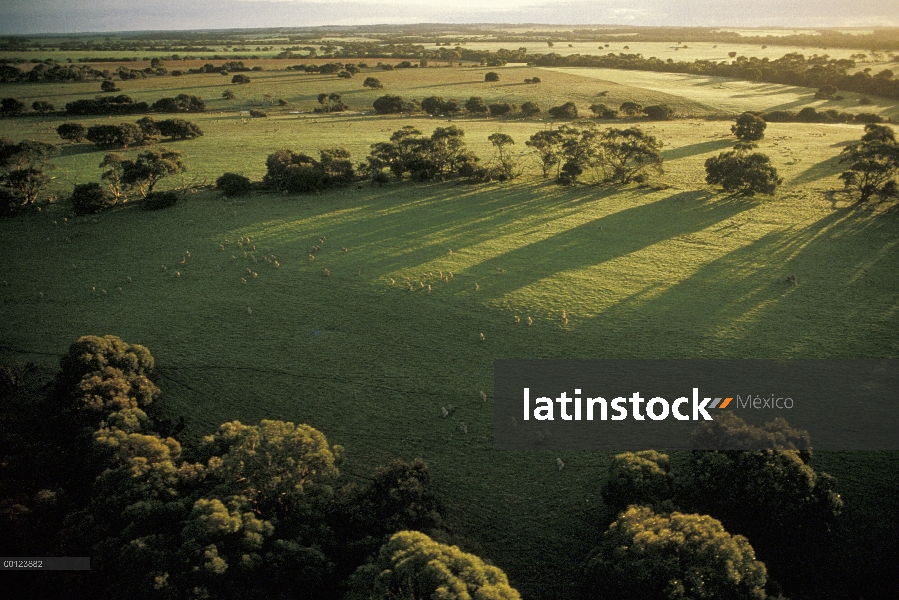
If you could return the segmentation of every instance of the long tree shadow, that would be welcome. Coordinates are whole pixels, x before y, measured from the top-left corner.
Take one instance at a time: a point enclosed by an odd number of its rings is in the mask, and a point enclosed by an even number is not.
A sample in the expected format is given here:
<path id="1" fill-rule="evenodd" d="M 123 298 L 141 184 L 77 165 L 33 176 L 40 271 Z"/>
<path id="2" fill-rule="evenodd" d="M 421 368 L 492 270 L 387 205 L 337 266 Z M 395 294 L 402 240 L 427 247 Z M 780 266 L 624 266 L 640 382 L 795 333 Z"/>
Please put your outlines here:
<path id="1" fill-rule="evenodd" d="M 663 292 L 652 288 L 619 302 L 594 318 L 601 323 L 620 322 L 641 324 L 628 330 L 629 344 L 640 346 L 640 340 L 656 340 L 655 348 L 666 348 L 666 357 L 822 357 L 895 356 L 897 352 L 896 335 L 889 333 L 899 330 L 899 312 L 894 307 L 899 288 L 895 274 L 895 257 L 899 242 L 899 226 L 885 211 L 877 215 L 855 208 L 836 210 L 826 217 L 804 227 L 771 232 L 699 268 L 694 274 Z"/>
<path id="2" fill-rule="evenodd" d="M 477 278 L 488 298 L 496 299 L 564 271 L 575 270 L 597 265 L 628 255 L 677 236 L 698 232 L 751 208 L 754 204 L 737 198 L 708 202 L 711 194 L 704 191 L 680 192 L 658 200 L 615 212 L 545 238 L 536 231 L 531 232 L 535 241 L 481 262 L 467 270 L 467 274 Z"/>
<path id="3" fill-rule="evenodd" d="M 839 155 L 818 162 L 797 175 L 790 181 L 790 185 L 801 185 L 811 183 L 827 177 L 833 176 L 841 171 Z"/>
<path id="4" fill-rule="evenodd" d="M 700 142 L 662 151 L 661 154 L 665 160 L 674 160 L 700 154 L 703 154 L 734 146 L 735 140 L 724 139 Z"/>

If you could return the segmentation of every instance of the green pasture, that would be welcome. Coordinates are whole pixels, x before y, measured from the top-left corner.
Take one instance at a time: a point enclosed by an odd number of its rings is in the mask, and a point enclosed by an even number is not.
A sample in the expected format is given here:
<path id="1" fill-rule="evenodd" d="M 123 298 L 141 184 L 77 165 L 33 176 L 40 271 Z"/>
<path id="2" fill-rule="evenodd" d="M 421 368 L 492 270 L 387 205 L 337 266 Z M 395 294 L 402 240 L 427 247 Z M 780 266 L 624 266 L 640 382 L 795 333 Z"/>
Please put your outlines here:
<path id="1" fill-rule="evenodd" d="M 522 178 L 504 184 L 402 183 L 299 196 L 262 193 L 231 200 L 208 188 L 189 194 L 175 208 L 147 213 L 136 202 L 102 215 L 72 218 L 63 199 L 29 215 L 0 221 L 0 360 L 32 360 L 51 371 L 70 343 L 83 334 L 113 334 L 148 347 L 156 359 L 166 408 L 188 418 L 187 436 L 196 437 L 233 418 L 253 424 L 264 417 L 308 423 L 347 448 L 351 473 L 361 475 L 395 457 L 426 459 L 447 502 L 449 523 L 467 547 L 505 569 L 526 598 L 573 598 L 579 563 L 594 544 L 605 512 L 598 494 L 609 456 L 604 453 L 499 453 L 492 450 L 492 361 L 501 358 L 899 358 L 899 230 L 894 203 L 854 206 L 838 193 L 839 151 L 862 134 L 861 125 L 771 124 L 761 145 L 786 182 L 774 198 L 744 199 L 718 193 L 704 184 L 703 161 L 733 145 L 729 120 L 685 119 L 643 125 L 665 143 L 666 175 L 646 188 L 561 187 L 542 179 L 523 142 L 550 121 L 459 118 L 467 142 L 486 161 L 492 156 L 487 136 L 499 130 L 514 137 L 524 171 Z M 279 72 L 251 73 L 252 84 L 234 87 L 218 74 L 122 82 L 123 92 L 148 101 L 182 92 L 203 96 L 211 110 L 188 117 L 206 132 L 200 139 L 164 144 L 187 153 L 187 184 L 209 184 L 226 170 L 261 179 L 266 155 L 282 146 L 314 155 L 321 146 L 344 146 L 360 161 L 372 145 L 408 123 L 428 134 L 447 118 L 372 116 L 370 102 L 383 93 L 512 101 L 537 100 L 544 108 L 574 99 L 584 111 L 593 101 L 669 101 L 702 117 L 739 110 L 738 102 L 769 102 L 757 89 L 732 82 L 704 98 L 690 94 L 696 82 L 592 79 L 579 72 L 505 67 L 497 84 L 484 84 L 482 68 L 427 68 L 377 73 L 385 90 L 362 90 L 361 80 Z M 877 453 L 820 453 L 816 465 L 837 476 L 858 537 L 876 523 L 894 532 L 897 456 Z M 88 144 L 67 144 L 57 158 L 53 193 L 64 199 L 74 182 L 98 181 L 103 152 Z M 55 116 L 0 119 L 0 136 L 55 141 L 59 122 L 131 122 L 140 116 L 69 119 Z M 95 84 L 4 86 L 4 95 L 57 103 L 95 95 Z M 319 92 L 340 92 L 354 111 L 332 115 L 308 114 Z M 806 91 L 770 85 L 774 103 L 803 102 Z M 239 113 L 253 104 L 270 111 L 268 119 L 248 119 Z M 289 106 L 268 108 L 265 94 L 288 99 Z M 234 102 L 219 99 L 226 87 L 239 93 Z M 528 87 L 518 81 L 538 75 L 545 83 Z M 177 187 L 181 180 L 165 180 L 159 188 Z M 458 409 L 444 420 L 440 407 Z"/>

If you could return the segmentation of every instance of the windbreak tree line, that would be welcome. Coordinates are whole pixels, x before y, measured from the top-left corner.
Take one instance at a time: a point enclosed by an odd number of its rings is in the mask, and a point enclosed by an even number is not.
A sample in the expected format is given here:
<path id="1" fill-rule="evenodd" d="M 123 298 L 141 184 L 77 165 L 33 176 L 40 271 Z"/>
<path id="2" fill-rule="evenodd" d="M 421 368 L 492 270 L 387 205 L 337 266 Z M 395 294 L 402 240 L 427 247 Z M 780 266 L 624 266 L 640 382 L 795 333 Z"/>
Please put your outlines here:
<path id="1" fill-rule="evenodd" d="M 2 444 L 7 470 L 15 479 L 15 486 L 0 485 L 4 506 L 17 506 L 17 511 L 4 511 L 0 520 L 0 550 L 11 555 L 25 548 L 43 554 L 91 556 L 92 570 L 39 579 L 33 592 L 67 597 L 138 598 L 282 598 L 335 600 L 340 598 L 399 597 L 412 589 L 417 596 L 465 600 L 472 597 L 520 599 L 502 571 L 451 545 L 428 467 L 420 458 L 409 463 L 397 459 L 366 477 L 350 480 L 340 473 L 346 451 L 309 425 L 264 419 L 254 426 L 231 420 L 191 445 L 177 439 L 185 423 L 164 418 L 157 402 L 161 392 L 155 384 L 156 363 L 147 348 L 110 336 L 84 336 L 69 347 L 53 384 L 42 389 L 14 384 L 4 387 L 0 415 Z M 29 473 L 47 454 L 56 454 L 55 468 Z"/>

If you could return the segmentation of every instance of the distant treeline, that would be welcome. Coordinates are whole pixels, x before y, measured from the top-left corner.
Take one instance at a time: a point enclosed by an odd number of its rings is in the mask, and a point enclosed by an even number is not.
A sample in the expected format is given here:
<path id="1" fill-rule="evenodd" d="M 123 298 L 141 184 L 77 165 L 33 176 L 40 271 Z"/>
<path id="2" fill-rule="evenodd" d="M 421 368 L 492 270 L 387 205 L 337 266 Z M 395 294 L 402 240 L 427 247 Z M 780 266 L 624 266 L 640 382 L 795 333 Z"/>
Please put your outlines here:
<path id="1" fill-rule="evenodd" d="M 647 59 L 639 54 L 608 54 L 604 56 L 581 55 L 577 54 L 567 56 L 552 53 L 531 59 L 535 65 L 545 67 L 584 67 L 650 71 L 725 77 L 779 84 L 817 88 L 830 85 L 842 90 L 899 99 L 899 79 L 894 79 L 892 71 L 884 70 L 874 75 L 864 71 L 849 74 L 849 70 L 857 66 L 853 59 L 832 59 L 825 55 L 807 57 L 798 53 L 790 53 L 778 59 L 736 56 L 734 62 L 718 62 L 707 60 L 696 60 L 692 62 L 665 60 L 653 57 Z"/>

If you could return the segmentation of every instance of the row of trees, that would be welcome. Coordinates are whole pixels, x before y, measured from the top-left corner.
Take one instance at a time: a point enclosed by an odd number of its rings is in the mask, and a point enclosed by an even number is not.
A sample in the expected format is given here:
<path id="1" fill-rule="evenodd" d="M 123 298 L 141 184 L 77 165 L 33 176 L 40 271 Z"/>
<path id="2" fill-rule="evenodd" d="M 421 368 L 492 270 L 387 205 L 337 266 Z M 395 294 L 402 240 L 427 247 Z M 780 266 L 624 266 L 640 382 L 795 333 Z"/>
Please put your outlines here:
<path id="1" fill-rule="evenodd" d="M 699 59 L 692 62 L 659 59 L 655 57 L 645 58 L 640 54 L 610 53 L 604 56 L 575 54 L 564 56 L 554 53 L 537 55 L 529 59 L 534 65 L 548 67 L 584 67 L 650 71 L 726 77 L 779 84 L 817 88 L 832 86 L 836 89 L 891 98 L 899 98 L 899 82 L 888 69 L 872 75 L 868 70 L 849 72 L 857 66 L 853 59 L 831 59 L 827 55 L 807 57 L 798 53 L 789 53 L 778 59 L 737 56 L 730 62 Z"/>
<path id="2" fill-rule="evenodd" d="M 145 102 L 135 102 L 133 98 L 127 95 L 109 96 L 104 96 L 93 99 L 84 99 L 67 103 L 65 112 L 70 115 L 104 115 L 146 113 L 151 110 L 158 112 L 202 112 L 205 108 L 205 102 L 197 96 L 182 93 L 174 97 L 168 97 L 159 99 L 150 106 Z"/>
<path id="3" fill-rule="evenodd" d="M 60 124 L 56 130 L 60 138 L 77 143 L 86 140 L 90 141 L 100 148 L 123 147 L 154 144 L 160 135 L 173 140 L 182 139 L 190 139 L 204 135 L 202 131 L 195 123 L 182 119 L 173 118 L 157 121 L 150 117 L 145 117 L 134 123 L 123 123 L 119 125 L 100 125 L 86 126 L 82 123 L 68 122 Z"/>
<path id="4" fill-rule="evenodd" d="M 49 595 L 114 598 L 270 598 L 321 599 L 387 597 L 419 597 L 520 599 L 502 571 L 451 545 L 426 463 L 394 461 L 366 478 L 349 479 L 342 473 L 345 451 L 309 425 L 267 419 L 252 426 L 231 420 L 196 443 L 186 444 L 175 437 L 183 426 L 162 419 L 158 406 L 159 388 L 154 384 L 155 362 L 147 349 L 112 336 L 84 336 L 69 347 L 48 398 L 42 401 L 12 395 L 0 405 L 3 424 L 20 426 L 2 435 L 22 430 L 24 418 L 9 408 L 29 401 L 45 410 L 61 436 L 33 435 L 25 445 L 28 450 L 55 451 L 73 460 L 66 479 L 46 478 L 37 485 L 54 486 L 34 490 L 35 478 L 21 482 L 34 498 L 56 497 L 54 506 L 23 498 L 18 520 L 0 519 L 0 547 L 11 556 L 26 548 L 45 554 L 91 556 L 92 570 L 37 580 Z M 12 457 L 14 470 L 25 468 L 37 460 L 24 453 Z"/>
<path id="5" fill-rule="evenodd" d="M 539 114 L 543 111 L 538 104 L 532 101 L 525 102 L 520 106 L 504 102 L 487 103 L 482 97 L 473 96 L 464 102 L 454 99 L 445 99 L 440 96 L 432 96 L 425 98 L 419 102 L 415 100 L 407 101 L 396 95 L 386 95 L 374 100 L 373 107 L 378 114 L 412 113 L 421 110 L 433 116 L 452 116 L 460 114 L 464 111 L 471 115 L 479 116 L 488 114 L 494 117 L 508 116 L 517 112 L 524 117 L 531 117 Z M 608 120 L 623 117 L 646 117 L 651 120 L 666 120 L 674 117 L 674 111 L 670 106 L 663 104 L 644 107 L 637 103 L 627 100 L 617 110 L 601 103 L 590 105 L 594 118 Z M 551 107 L 547 112 L 551 117 L 561 119 L 576 119 L 580 115 L 576 104 L 570 101 L 558 106 Z M 380 82 L 376 80 L 372 87 L 380 87 Z"/>

